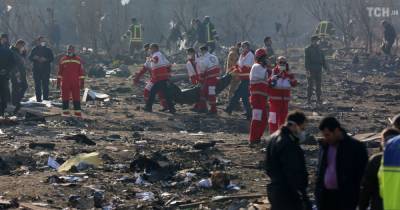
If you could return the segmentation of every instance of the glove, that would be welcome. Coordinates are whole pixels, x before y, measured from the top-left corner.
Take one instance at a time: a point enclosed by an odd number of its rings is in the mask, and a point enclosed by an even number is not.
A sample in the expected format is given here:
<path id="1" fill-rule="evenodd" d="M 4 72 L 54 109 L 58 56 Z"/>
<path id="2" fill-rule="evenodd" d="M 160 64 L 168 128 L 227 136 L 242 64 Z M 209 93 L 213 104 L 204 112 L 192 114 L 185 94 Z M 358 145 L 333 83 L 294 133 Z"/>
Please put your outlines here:
<path id="1" fill-rule="evenodd" d="M 80 84 L 80 89 L 83 90 L 85 88 L 84 79 L 81 79 Z"/>

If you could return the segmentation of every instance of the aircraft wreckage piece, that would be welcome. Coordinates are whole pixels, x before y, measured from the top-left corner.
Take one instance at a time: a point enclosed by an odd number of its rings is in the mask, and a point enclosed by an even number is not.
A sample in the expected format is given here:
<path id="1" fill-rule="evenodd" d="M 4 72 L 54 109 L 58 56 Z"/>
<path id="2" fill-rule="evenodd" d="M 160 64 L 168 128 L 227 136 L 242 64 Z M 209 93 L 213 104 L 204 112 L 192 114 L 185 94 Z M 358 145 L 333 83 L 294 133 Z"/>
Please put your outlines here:
<path id="1" fill-rule="evenodd" d="M 195 86 L 189 89 L 185 89 L 181 90 L 178 86 L 172 83 L 169 89 L 170 89 L 174 101 L 179 104 L 192 104 L 197 103 L 200 99 L 200 85 Z M 227 74 L 221 77 L 220 77 L 216 87 L 216 93 L 217 95 L 225 89 L 230 83 L 232 78 L 232 74 Z"/>

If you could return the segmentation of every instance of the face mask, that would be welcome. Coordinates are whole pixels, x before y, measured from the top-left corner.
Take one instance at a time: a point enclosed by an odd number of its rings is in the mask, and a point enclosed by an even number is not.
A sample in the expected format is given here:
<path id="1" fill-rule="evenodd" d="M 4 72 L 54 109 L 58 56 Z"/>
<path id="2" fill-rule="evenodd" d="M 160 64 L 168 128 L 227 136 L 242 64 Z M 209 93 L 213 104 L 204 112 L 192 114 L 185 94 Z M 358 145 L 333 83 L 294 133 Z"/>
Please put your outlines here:
<path id="1" fill-rule="evenodd" d="M 298 139 L 299 137 L 300 143 L 305 142 L 305 141 L 307 137 L 307 135 L 305 131 L 301 131 L 301 132 L 297 134 Z"/>
<path id="2" fill-rule="evenodd" d="M 46 42 L 41 42 L 40 45 L 44 47 L 45 45 L 46 47 Z"/>
<path id="3" fill-rule="evenodd" d="M 71 52 L 69 52 L 66 54 L 70 57 L 73 57 L 75 54 Z"/>

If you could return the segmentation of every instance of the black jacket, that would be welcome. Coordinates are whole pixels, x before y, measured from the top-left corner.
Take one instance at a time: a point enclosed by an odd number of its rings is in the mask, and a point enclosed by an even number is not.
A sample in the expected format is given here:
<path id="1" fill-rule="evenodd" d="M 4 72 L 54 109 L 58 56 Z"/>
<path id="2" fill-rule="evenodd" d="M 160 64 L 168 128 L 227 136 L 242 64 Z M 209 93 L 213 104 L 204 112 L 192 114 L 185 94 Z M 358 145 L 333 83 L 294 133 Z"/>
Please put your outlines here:
<path id="1" fill-rule="evenodd" d="M 381 165 L 382 156 L 382 152 L 377 154 L 373 155 L 370 159 L 366 168 L 365 174 L 363 180 L 362 180 L 360 197 L 359 206 L 359 210 L 367 210 L 370 205 L 370 210 L 383 210 L 383 204 L 382 199 L 380 195 L 379 183 L 378 176 L 378 172 Z"/>
<path id="2" fill-rule="evenodd" d="M 324 53 L 323 52 L 320 48 L 321 47 L 317 46 L 309 45 L 305 50 L 305 67 L 307 71 L 320 71 L 323 69 L 321 68 L 327 69 L 327 66 Z"/>
<path id="3" fill-rule="evenodd" d="M 344 139 L 337 145 L 336 164 L 337 181 L 338 185 L 339 205 L 342 209 L 350 210 L 351 209 L 356 209 L 359 199 L 360 186 L 361 180 L 365 171 L 365 168 L 368 161 L 368 154 L 365 145 L 349 136 L 343 130 Z M 327 165 L 327 159 L 328 145 L 321 145 L 317 175 L 315 194 L 318 207 L 323 199 L 325 189 L 324 184 L 324 178 Z"/>
<path id="4" fill-rule="evenodd" d="M 397 35 L 396 36 L 396 32 L 393 26 L 394 25 L 388 24 L 384 27 L 384 37 L 386 41 L 390 43 L 394 43 L 395 40 Z"/>
<path id="5" fill-rule="evenodd" d="M 8 80 L 10 77 L 11 72 L 15 65 L 15 60 L 13 54 L 10 49 L 9 49 L 5 47 L 0 47 L 0 79 L 3 80 Z"/>
<path id="6" fill-rule="evenodd" d="M 278 186 L 282 189 L 285 189 L 289 192 L 293 192 L 303 194 L 305 193 L 307 188 L 308 182 L 308 175 L 305 163 L 304 153 L 299 144 L 299 139 L 294 135 L 291 132 L 286 126 L 283 126 L 280 131 L 272 136 L 267 145 L 266 162 L 266 174 L 270 177 L 271 181 L 271 185 Z"/>
<path id="7" fill-rule="evenodd" d="M 54 56 L 52 51 L 50 48 L 41 46 L 36 46 L 32 51 L 30 55 L 29 56 L 29 61 L 30 59 L 33 63 L 33 71 L 36 72 L 50 73 L 51 66 L 50 65 L 53 61 L 54 60 Z M 44 57 L 47 61 L 42 63 L 34 59 L 35 56 L 42 57 Z"/>
<path id="8" fill-rule="evenodd" d="M 26 73 L 26 66 L 24 56 L 18 51 L 20 50 L 14 47 L 12 47 L 10 48 L 13 53 L 14 58 L 15 62 L 15 65 L 13 70 L 12 75 L 13 76 L 21 75 L 25 77 Z"/>

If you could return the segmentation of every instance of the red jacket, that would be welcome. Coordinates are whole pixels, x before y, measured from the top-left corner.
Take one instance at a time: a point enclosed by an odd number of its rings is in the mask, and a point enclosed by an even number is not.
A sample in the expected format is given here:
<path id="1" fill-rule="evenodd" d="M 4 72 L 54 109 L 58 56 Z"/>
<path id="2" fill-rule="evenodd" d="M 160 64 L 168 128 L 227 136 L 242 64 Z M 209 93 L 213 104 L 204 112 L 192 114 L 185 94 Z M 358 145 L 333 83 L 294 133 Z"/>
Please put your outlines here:
<path id="1" fill-rule="evenodd" d="M 273 100 L 290 100 L 291 90 L 291 88 L 297 86 L 297 80 L 295 79 L 293 74 L 289 73 L 289 68 L 288 63 L 286 66 L 287 70 L 283 72 L 278 64 L 272 71 L 272 73 L 268 80 L 268 82 L 271 88 L 269 90 L 270 99 Z"/>
<path id="2" fill-rule="evenodd" d="M 79 56 L 72 56 L 74 57 L 67 56 L 63 56 L 59 62 L 58 81 L 59 85 L 61 82 L 65 84 L 77 83 L 81 82 L 84 78 L 84 71 L 83 67 L 82 62 Z"/>

